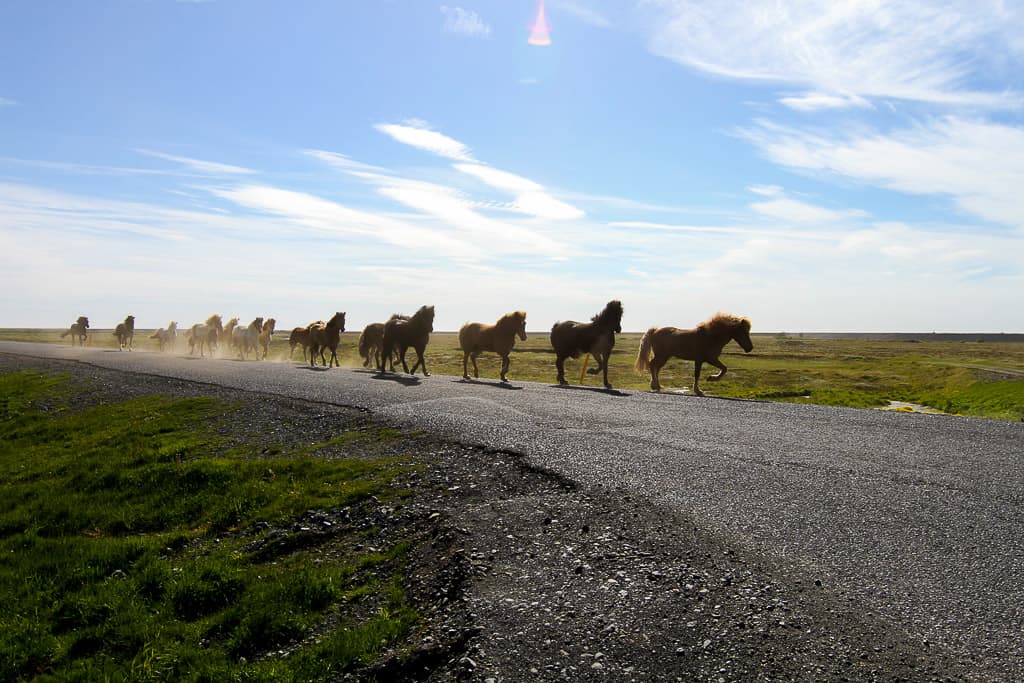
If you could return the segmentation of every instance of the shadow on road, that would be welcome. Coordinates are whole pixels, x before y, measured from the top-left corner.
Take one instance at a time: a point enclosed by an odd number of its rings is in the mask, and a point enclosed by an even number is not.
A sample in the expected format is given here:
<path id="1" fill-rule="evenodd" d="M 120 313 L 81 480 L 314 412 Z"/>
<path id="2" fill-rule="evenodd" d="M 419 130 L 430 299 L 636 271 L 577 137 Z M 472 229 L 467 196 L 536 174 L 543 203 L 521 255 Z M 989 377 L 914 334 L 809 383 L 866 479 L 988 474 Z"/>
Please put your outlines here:
<path id="1" fill-rule="evenodd" d="M 457 378 L 453 380 L 453 383 L 464 384 L 468 384 L 508 390 L 523 390 L 522 386 L 513 385 L 508 382 L 500 382 L 476 379 Z"/>
<path id="2" fill-rule="evenodd" d="M 607 389 L 603 387 L 594 387 L 578 385 L 563 385 L 556 384 L 548 386 L 558 389 L 588 391 L 618 397 L 627 397 L 632 395 L 629 393 L 614 389 Z"/>
<path id="3" fill-rule="evenodd" d="M 392 381 L 407 386 L 415 386 L 421 384 L 421 380 L 417 377 L 413 376 L 409 376 L 393 373 L 382 373 L 378 372 L 373 375 L 372 379 Z"/>
<path id="4" fill-rule="evenodd" d="M 303 369 L 316 372 L 325 372 L 331 369 L 330 367 L 322 366 L 311 366 L 303 364 L 294 366 L 299 369 Z"/>

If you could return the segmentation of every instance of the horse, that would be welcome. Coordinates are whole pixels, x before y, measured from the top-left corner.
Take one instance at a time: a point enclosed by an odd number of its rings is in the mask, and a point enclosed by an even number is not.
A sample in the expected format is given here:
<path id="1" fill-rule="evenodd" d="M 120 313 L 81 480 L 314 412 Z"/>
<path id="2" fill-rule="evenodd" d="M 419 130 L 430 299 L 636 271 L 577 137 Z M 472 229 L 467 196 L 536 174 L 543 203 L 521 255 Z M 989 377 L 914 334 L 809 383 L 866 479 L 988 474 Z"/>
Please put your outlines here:
<path id="1" fill-rule="evenodd" d="M 207 319 L 205 323 L 198 323 L 193 325 L 187 334 L 188 341 L 190 348 L 190 355 L 193 355 L 197 344 L 202 358 L 204 355 L 204 348 L 208 349 L 212 352 L 216 345 L 216 341 L 223 330 L 222 318 L 220 314 L 214 314 Z"/>
<path id="2" fill-rule="evenodd" d="M 608 378 L 608 361 L 615 342 L 615 333 L 621 333 L 621 318 L 624 310 L 619 300 L 611 300 L 601 312 L 593 317 L 590 323 L 581 323 L 573 321 L 561 321 L 554 324 L 551 330 L 551 343 L 556 355 L 557 382 L 561 385 L 568 385 L 564 373 L 564 362 L 569 357 L 578 358 L 580 354 L 590 353 L 597 361 L 597 367 L 590 370 L 591 375 L 603 371 L 604 385 L 608 390 L 612 388 Z"/>
<path id="3" fill-rule="evenodd" d="M 405 373 L 415 374 L 417 368 L 422 366 L 424 376 L 430 376 L 425 364 L 424 351 L 432 331 L 435 314 L 434 306 L 424 305 L 414 314 L 410 317 L 396 315 L 386 322 L 384 326 L 381 357 L 378 366 L 380 372 L 385 372 L 385 362 L 392 357 L 393 353 L 397 350 Z M 406 352 L 410 346 L 416 350 L 418 359 L 411 372 L 408 369 L 405 358 Z"/>
<path id="4" fill-rule="evenodd" d="M 250 350 L 258 355 L 258 338 L 263 326 L 264 320 L 262 317 L 257 317 L 245 328 L 238 326 L 233 327 L 231 334 L 231 345 L 236 348 L 239 354 L 239 359 L 243 360 L 247 360 L 247 355 Z"/>
<path id="5" fill-rule="evenodd" d="M 236 316 L 229 319 L 222 329 L 217 330 L 210 332 L 210 338 L 211 348 L 215 349 L 221 346 L 231 347 L 232 343 L 234 330 L 238 326 L 240 321 L 239 317 Z"/>
<path id="6" fill-rule="evenodd" d="M 380 364 L 383 347 L 383 338 L 385 323 L 371 323 L 364 328 L 358 340 L 358 353 L 364 359 L 363 367 L 375 367 Z M 390 319 L 409 319 L 409 317 L 398 314 L 393 314 Z M 392 372 L 394 368 L 394 355 L 389 359 Z M 373 357 L 371 362 L 371 352 Z"/>
<path id="7" fill-rule="evenodd" d="M 503 316 L 493 325 L 486 325 L 482 323 L 467 323 L 459 329 L 459 342 L 464 354 L 463 365 L 464 371 L 463 378 L 469 380 L 467 362 L 471 357 L 474 368 L 474 377 L 479 378 L 477 359 L 482 351 L 495 351 L 501 358 L 500 382 L 507 382 L 506 375 L 510 364 L 509 355 L 514 345 L 516 336 L 523 341 L 527 340 L 526 329 L 526 313 L 522 311 L 514 311 Z"/>
<path id="8" fill-rule="evenodd" d="M 175 321 L 171 321 L 166 329 L 161 327 L 153 333 L 149 338 L 158 340 L 159 351 L 162 352 L 165 350 L 165 346 L 169 346 L 173 350 L 177 334 L 177 326 L 179 324 Z"/>
<path id="9" fill-rule="evenodd" d="M 306 351 L 310 344 L 309 337 L 309 327 L 294 327 L 289 336 L 289 343 L 290 349 L 288 358 L 292 357 L 295 347 L 301 345 L 303 352 L 303 360 L 306 361 Z M 310 325 L 325 325 L 325 321 L 316 321 Z"/>
<path id="10" fill-rule="evenodd" d="M 87 316 L 80 316 L 69 328 L 61 333 L 61 339 L 71 334 L 72 340 L 72 345 L 75 346 L 75 340 L 78 340 L 79 345 L 83 346 L 87 338 L 87 331 L 89 327 L 89 321 Z"/>
<path id="11" fill-rule="evenodd" d="M 333 364 L 340 367 L 337 357 L 337 350 L 340 340 L 340 333 L 345 331 L 345 312 L 337 312 L 325 323 L 318 321 L 310 325 L 308 329 L 309 335 L 309 352 L 310 366 L 315 367 L 315 354 L 319 351 L 322 364 L 329 368 Z M 325 347 L 330 349 L 332 353 L 331 360 L 327 361 L 324 354 Z"/>
<path id="12" fill-rule="evenodd" d="M 127 351 L 132 351 L 134 335 L 134 327 L 135 319 L 133 315 L 128 315 L 125 320 L 117 325 L 112 335 L 118 338 L 119 350 L 129 349 Z"/>
<path id="13" fill-rule="evenodd" d="M 269 352 L 269 348 L 276 325 L 276 320 L 273 318 L 269 318 L 264 322 L 263 327 L 259 334 L 258 339 L 259 344 L 263 352 L 262 360 L 266 360 Z"/>
<path id="14" fill-rule="evenodd" d="M 709 377 L 709 381 L 719 381 L 726 373 L 728 368 L 718 359 L 722 349 L 730 340 L 734 340 L 747 354 L 754 348 L 750 336 L 751 323 L 749 319 L 722 313 L 718 313 L 693 329 L 686 330 L 673 327 L 650 328 L 642 337 L 635 365 L 637 372 L 651 371 L 651 390 L 661 391 L 658 374 L 666 362 L 673 357 L 694 361 L 694 375 L 693 394 L 704 396 L 699 387 L 699 380 L 702 364 L 706 362 L 718 368 L 720 372 Z"/>

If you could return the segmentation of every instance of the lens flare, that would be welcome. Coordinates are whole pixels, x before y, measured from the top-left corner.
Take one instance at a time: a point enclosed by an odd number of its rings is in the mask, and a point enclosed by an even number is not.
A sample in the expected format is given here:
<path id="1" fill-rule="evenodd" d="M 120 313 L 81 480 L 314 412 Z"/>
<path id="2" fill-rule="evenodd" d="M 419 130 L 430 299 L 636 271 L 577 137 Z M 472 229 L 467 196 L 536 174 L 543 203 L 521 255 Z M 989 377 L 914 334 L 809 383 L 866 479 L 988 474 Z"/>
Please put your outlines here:
<path id="1" fill-rule="evenodd" d="M 544 0 L 539 0 L 535 19 L 532 26 L 530 26 L 530 35 L 528 39 L 528 44 L 536 46 L 548 46 L 551 44 L 550 33 L 550 27 L 547 21 L 544 3 Z"/>

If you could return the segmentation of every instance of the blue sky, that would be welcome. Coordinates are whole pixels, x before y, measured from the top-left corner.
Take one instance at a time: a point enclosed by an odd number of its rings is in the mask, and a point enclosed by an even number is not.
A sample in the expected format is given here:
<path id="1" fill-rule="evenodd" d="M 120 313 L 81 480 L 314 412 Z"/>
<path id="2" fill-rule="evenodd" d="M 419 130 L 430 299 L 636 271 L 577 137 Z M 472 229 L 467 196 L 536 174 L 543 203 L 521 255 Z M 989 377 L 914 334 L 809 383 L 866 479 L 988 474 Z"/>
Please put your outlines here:
<path id="1" fill-rule="evenodd" d="M 349 2 L 244 0 L 36 0 L 4 3 L 0 11 L 0 281 L 0 326 L 62 326 L 82 314 L 107 327 L 133 312 L 142 328 L 201 321 L 211 314 L 275 317 L 288 327 L 347 310 L 350 329 L 432 302 L 439 330 L 525 308 L 530 330 L 545 331 L 558 319 L 587 319 L 613 297 L 625 303 L 624 329 L 693 325 L 719 309 L 750 316 L 756 331 L 1024 331 L 1024 3 L 1000 2 L 546 0 L 551 46 L 527 44 L 538 0 Z"/>

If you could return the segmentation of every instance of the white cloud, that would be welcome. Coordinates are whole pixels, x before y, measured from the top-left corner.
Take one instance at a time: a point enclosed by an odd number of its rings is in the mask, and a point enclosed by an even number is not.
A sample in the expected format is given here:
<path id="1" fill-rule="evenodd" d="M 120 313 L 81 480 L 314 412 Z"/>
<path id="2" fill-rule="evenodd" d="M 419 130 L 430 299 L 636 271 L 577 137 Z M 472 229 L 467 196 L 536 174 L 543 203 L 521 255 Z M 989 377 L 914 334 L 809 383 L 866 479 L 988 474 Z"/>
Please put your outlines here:
<path id="1" fill-rule="evenodd" d="M 441 6 L 440 10 L 445 18 L 443 29 L 446 33 L 476 37 L 489 37 L 492 31 L 490 26 L 480 18 L 477 12 L 458 7 Z"/>
<path id="2" fill-rule="evenodd" d="M 572 15 L 588 24 L 600 28 L 607 28 L 611 26 L 611 21 L 601 13 L 581 3 L 568 0 L 556 0 L 550 4 L 552 9 Z"/>
<path id="3" fill-rule="evenodd" d="M 783 97 L 778 101 L 792 109 L 807 112 L 855 107 L 860 108 L 870 108 L 870 104 L 866 99 L 853 95 L 840 95 L 808 92 L 803 94 Z"/>
<path id="4" fill-rule="evenodd" d="M 456 160 L 473 161 L 470 149 L 462 143 L 441 133 L 429 129 L 422 122 L 410 121 L 403 124 L 378 124 L 374 127 L 381 132 L 404 144 L 445 157 Z"/>
<path id="5" fill-rule="evenodd" d="M 294 223 L 330 233 L 358 237 L 456 258 L 475 259 L 479 257 L 479 251 L 471 245 L 445 234 L 386 216 L 356 209 L 306 193 L 259 185 L 251 185 L 236 188 L 212 190 L 214 194 L 244 207 L 284 218 Z"/>
<path id="6" fill-rule="evenodd" d="M 16 101 L 11 99 L 0 97 L 0 107 L 13 106 L 20 104 Z"/>
<path id="7" fill-rule="evenodd" d="M 578 208 L 554 198 L 540 184 L 512 173 L 479 164 L 462 163 L 453 165 L 457 170 L 474 177 L 492 187 L 515 195 L 516 199 L 511 209 L 539 218 L 554 220 L 580 219 L 584 217 L 584 212 Z"/>
<path id="8" fill-rule="evenodd" d="M 345 155 L 333 152 L 321 150 L 311 150 L 302 150 L 305 155 L 319 160 L 341 170 L 346 171 L 386 172 L 386 169 L 356 161 Z"/>
<path id="9" fill-rule="evenodd" d="M 255 174 L 254 170 L 238 166 L 173 155 L 146 149 L 136 148 L 136 152 L 144 155 L 177 163 L 202 173 L 218 175 Z"/>
<path id="10" fill-rule="evenodd" d="M 954 105 L 1014 108 L 1022 103 L 1020 92 L 979 90 L 970 84 L 972 75 L 987 77 L 999 69 L 1019 70 L 1024 16 L 1000 2 L 906 0 L 896 3 L 873 0 L 809 0 L 802 2 L 777 2 L 773 0 L 725 0 L 711 4 L 700 0 L 652 0 L 651 51 L 697 70 L 729 78 L 804 86 L 808 94 L 788 98 L 787 105 L 807 108 L 859 104 L 870 98 L 888 98 Z"/>
<path id="11" fill-rule="evenodd" d="M 743 133 L 773 162 L 795 169 L 825 172 L 906 193 L 951 196 L 962 210 L 986 220 L 1024 229 L 1024 127 L 947 117 L 915 127 L 888 133 L 855 133 L 811 132 L 764 123 Z"/>
<path id="12" fill-rule="evenodd" d="M 760 214 L 785 221 L 802 223 L 834 224 L 848 221 L 853 218 L 865 217 L 865 212 L 856 210 L 834 210 L 828 209 L 797 200 L 786 198 L 779 198 L 767 201 L 754 203 L 750 205 L 754 211 Z"/>

